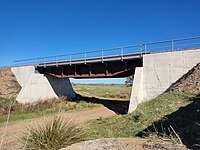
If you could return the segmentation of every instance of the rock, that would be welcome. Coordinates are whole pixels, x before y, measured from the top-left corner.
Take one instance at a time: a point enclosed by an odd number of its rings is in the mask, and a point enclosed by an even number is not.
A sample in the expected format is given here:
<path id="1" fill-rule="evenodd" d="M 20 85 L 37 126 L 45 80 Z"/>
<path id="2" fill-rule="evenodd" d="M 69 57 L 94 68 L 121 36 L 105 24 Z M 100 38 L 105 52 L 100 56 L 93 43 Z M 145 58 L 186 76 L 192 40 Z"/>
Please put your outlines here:
<path id="1" fill-rule="evenodd" d="M 123 141 L 115 139 L 101 138 L 102 139 L 91 140 L 75 144 L 72 145 L 62 149 L 60 150 L 143 150 L 142 145 L 138 144 L 138 145 L 132 142 L 130 142 L 122 140 Z"/>
<path id="2" fill-rule="evenodd" d="M 188 150 L 185 145 L 178 144 L 174 144 L 166 142 L 148 142 L 143 145 L 144 150 Z"/>
<path id="3" fill-rule="evenodd" d="M 187 150 L 187 149 L 184 145 L 168 143 L 169 142 L 148 142 L 144 140 L 139 140 L 136 138 L 124 138 L 118 139 L 100 138 L 102 139 L 91 140 L 79 143 L 77 143 L 62 149 L 60 150 Z"/>

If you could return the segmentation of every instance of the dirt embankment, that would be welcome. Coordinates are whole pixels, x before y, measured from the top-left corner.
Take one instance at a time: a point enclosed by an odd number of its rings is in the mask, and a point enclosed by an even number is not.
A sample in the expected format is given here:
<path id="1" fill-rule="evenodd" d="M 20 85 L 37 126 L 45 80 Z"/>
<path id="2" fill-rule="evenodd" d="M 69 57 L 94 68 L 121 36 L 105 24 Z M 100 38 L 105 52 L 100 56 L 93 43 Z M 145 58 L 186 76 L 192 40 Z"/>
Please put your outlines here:
<path id="1" fill-rule="evenodd" d="M 200 92 L 200 63 L 197 64 L 197 65 L 190 70 L 184 75 L 176 82 L 169 87 L 167 91 L 168 92 L 173 92 L 173 91 L 177 92 L 181 92 L 192 93 L 199 94 Z"/>
<path id="2" fill-rule="evenodd" d="M 0 97 L 4 97 L 9 98 L 13 97 L 16 98 L 16 97 L 19 92 L 21 88 L 16 79 L 14 75 L 11 71 L 11 68 L 7 67 L 3 67 L 1 68 L 0 69 Z"/>

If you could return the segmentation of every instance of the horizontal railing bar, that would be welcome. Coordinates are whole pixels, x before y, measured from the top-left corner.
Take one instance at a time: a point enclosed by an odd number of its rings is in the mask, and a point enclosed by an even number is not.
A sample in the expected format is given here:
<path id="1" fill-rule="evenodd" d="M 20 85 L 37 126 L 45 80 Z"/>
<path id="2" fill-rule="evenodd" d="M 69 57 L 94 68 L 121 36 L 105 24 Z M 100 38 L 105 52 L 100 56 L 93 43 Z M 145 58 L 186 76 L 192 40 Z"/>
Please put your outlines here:
<path id="1" fill-rule="evenodd" d="M 89 54 L 90 53 L 101 52 L 103 50 L 96 50 L 92 51 L 87 51 L 83 53 L 85 53 Z"/>
<path id="2" fill-rule="evenodd" d="M 165 48 L 171 48 L 171 46 L 161 46 L 163 47 L 158 47 L 148 48 L 145 50 L 151 50 L 155 49 L 156 52 L 156 49 Z"/>
<path id="3" fill-rule="evenodd" d="M 147 45 L 156 44 L 165 43 L 173 41 L 175 42 L 176 41 L 182 41 L 187 40 L 196 39 L 200 38 L 200 36 L 195 36 L 195 37 L 181 38 L 174 39 L 170 40 L 167 40 L 155 42 L 143 43 Z"/>
<path id="4" fill-rule="evenodd" d="M 43 57 L 33 58 L 29 59 L 19 60 L 13 61 L 16 62 L 29 61 L 34 60 L 43 59 L 54 58 L 64 56 L 70 56 L 70 54 L 65 54 L 67 55 L 63 54 L 65 55 L 59 55 L 55 56 L 57 55 L 53 56 L 49 56 Z"/>
<path id="5" fill-rule="evenodd" d="M 174 46 L 185 46 L 189 45 L 200 44 L 200 42 L 195 42 L 197 43 L 193 43 L 181 44 L 177 44 Z"/>
<path id="6" fill-rule="evenodd" d="M 200 38 L 200 36 L 194 36 L 196 37 L 181 38 L 169 40 L 160 41 L 156 42 L 152 42 L 139 44 L 127 46 L 123 46 L 114 48 L 111 48 L 100 50 L 89 51 L 76 53 L 68 54 L 59 55 L 51 56 L 42 57 L 27 59 L 22 60 L 18 60 L 14 61 L 15 63 L 18 62 L 22 62 L 33 61 L 45 59 L 56 58 L 64 57 L 68 56 L 72 56 L 85 54 L 89 54 L 93 53 L 102 52 L 102 51 L 104 52 L 108 51 L 119 50 L 123 48 L 123 49 L 137 47 L 142 47 L 146 45 L 146 46 L 151 45 L 165 43 L 169 43 L 173 41 L 174 42 L 187 40 L 198 39 Z M 174 46 L 177 46 L 175 43 Z M 48 60 L 43 61 L 45 62 Z M 121 53 L 120 51 L 119 53 Z M 148 51 L 148 48 L 147 49 Z"/>
<path id="7" fill-rule="evenodd" d="M 185 46 L 189 45 L 200 44 L 200 42 L 196 42 L 198 43 L 194 43 L 184 44 L 177 44 L 173 45 L 176 47 L 177 46 Z M 164 46 L 162 47 L 158 47 L 148 48 L 145 50 L 151 50 L 156 49 L 160 48 L 158 49 L 163 48 L 171 48 L 171 46 Z"/>
<path id="8" fill-rule="evenodd" d="M 184 38 L 174 39 L 174 41 L 182 41 L 186 40 L 199 39 L 200 37 L 200 36 L 196 36 L 192 37 Z"/>

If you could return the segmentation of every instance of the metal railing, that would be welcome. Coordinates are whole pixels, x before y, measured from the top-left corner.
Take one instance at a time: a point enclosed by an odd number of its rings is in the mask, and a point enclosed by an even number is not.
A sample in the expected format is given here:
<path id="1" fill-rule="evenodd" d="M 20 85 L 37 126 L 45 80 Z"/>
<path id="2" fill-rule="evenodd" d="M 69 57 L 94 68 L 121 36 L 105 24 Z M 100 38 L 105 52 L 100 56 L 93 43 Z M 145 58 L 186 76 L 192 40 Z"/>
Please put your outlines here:
<path id="1" fill-rule="evenodd" d="M 60 55 L 54 56 L 42 57 L 27 59 L 14 61 L 14 62 L 16 66 L 20 65 L 33 65 L 38 66 L 39 64 L 43 64 L 44 66 L 49 62 L 53 62 L 57 64 L 62 61 L 67 60 L 71 66 L 72 63 L 73 65 L 74 60 L 80 60 L 84 62 L 85 63 L 87 63 L 90 58 L 97 58 L 101 59 L 102 63 L 108 56 L 120 56 L 122 60 L 123 60 L 126 55 L 129 54 L 135 54 L 140 53 L 142 54 L 159 52 L 166 51 L 173 51 L 200 47 L 200 36 L 196 36 L 196 37 L 183 38 L 168 40 L 156 42 L 144 43 L 135 45 L 125 46 L 114 48 L 105 49 L 101 50 L 97 50 L 85 52 L 76 53 Z"/>

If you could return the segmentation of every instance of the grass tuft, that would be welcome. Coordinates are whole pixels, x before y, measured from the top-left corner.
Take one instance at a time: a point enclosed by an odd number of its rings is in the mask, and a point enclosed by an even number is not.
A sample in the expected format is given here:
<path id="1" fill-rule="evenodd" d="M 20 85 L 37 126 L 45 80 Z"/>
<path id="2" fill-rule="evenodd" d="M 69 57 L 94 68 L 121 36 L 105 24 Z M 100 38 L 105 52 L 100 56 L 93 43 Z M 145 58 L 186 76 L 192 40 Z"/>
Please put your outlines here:
<path id="1" fill-rule="evenodd" d="M 84 128 L 74 123 L 75 122 L 71 120 L 65 121 L 63 121 L 61 117 L 56 118 L 56 117 L 51 121 L 46 123 L 42 126 L 32 127 L 27 128 L 23 134 L 22 133 L 21 141 L 21 145 L 22 143 L 24 149 L 27 150 L 53 150 L 60 149 L 62 148 L 78 142 L 86 140 L 87 136 L 85 131 Z"/>

